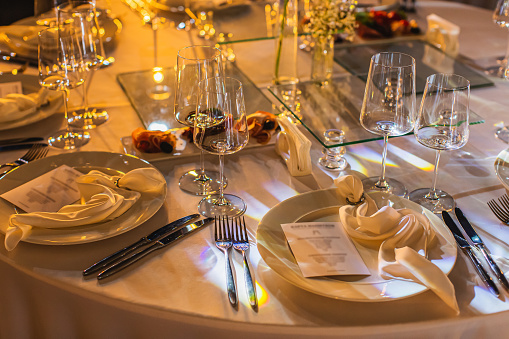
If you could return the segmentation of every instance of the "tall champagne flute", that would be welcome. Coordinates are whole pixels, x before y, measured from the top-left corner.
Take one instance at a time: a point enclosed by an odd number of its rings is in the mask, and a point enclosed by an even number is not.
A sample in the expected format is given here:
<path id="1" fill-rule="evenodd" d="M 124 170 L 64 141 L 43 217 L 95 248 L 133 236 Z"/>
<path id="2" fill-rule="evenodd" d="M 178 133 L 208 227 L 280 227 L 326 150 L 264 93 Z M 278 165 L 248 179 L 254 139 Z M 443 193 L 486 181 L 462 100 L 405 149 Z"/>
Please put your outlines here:
<path id="1" fill-rule="evenodd" d="M 245 147 L 249 138 L 242 84 L 236 79 L 226 77 L 215 77 L 206 79 L 200 82 L 198 100 L 194 125 L 194 143 L 201 149 L 210 153 L 219 155 L 220 161 L 220 177 L 223 177 L 224 163 L 224 155 L 235 153 Z M 226 216 L 233 217 L 245 213 L 246 205 L 240 197 L 229 194 L 224 194 L 222 184 L 219 195 L 210 195 L 202 199 L 198 207 L 199 213 L 208 217 L 219 216 Z"/>
<path id="2" fill-rule="evenodd" d="M 198 96 L 198 88 L 199 82 L 207 78 L 224 75 L 221 53 L 219 49 L 208 46 L 192 46 L 178 50 L 175 93 L 174 112 L 176 120 L 182 124 L 190 127 L 194 127 L 194 121 Z M 221 185 L 226 185 L 226 181 L 223 181 L 217 172 L 204 169 L 204 155 L 202 150 L 200 153 L 200 169 L 195 169 L 186 173 L 180 178 L 179 183 L 180 188 L 189 193 L 197 195 L 207 195 L 217 193 Z"/>
<path id="3" fill-rule="evenodd" d="M 438 165 L 441 151 L 459 149 L 467 143 L 469 135 L 469 102 L 470 84 L 468 80 L 461 76 L 453 74 L 446 74 L 438 73 L 428 77 L 417 119 L 415 124 L 414 133 L 419 143 L 429 148 L 436 150 L 436 156 L 432 187 L 417 189 L 409 194 L 409 199 L 427 208 L 435 213 L 452 210 L 455 206 L 454 199 L 447 193 L 436 188 Z"/>
<path id="4" fill-rule="evenodd" d="M 97 13 L 95 5 L 93 2 L 81 0 L 70 0 L 69 2 L 62 4 L 57 7 L 59 24 L 68 23 L 77 31 L 81 31 L 80 47 L 83 53 L 83 59 L 88 70 L 84 85 L 83 108 L 74 111 L 74 115 L 68 119 L 71 126 L 86 129 L 92 129 L 102 124 L 108 120 L 109 116 L 106 111 L 95 107 L 90 107 L 88 103 L 88 88 L 92 79 L 95 70 L 99 69 L 105 59 L 105 54 L 101 38 L 101 30 L 97 18 Z"/>
<path id="5" fill-rule="evenodd" d="M 66 128 L 57 132 L 48 139 L 49 144 L 57 148 L 70 149 L 74 149 L 82 146 L 88 143 L 90 137 L 89 133 L 80 129 L 71 128 L 68 123 L 68 91 L 77 87 L 83 84 L 86 72 L 86 68 L 83 62 L 81 50 L 79 44 L 79 35 L 68 25 L 59 25 L 59 27 L 48 28 L 40 31 L 38 36 L 39 82 L 42 86 L 52 90 L 57 90 L 63 93 Z"/>
<path id="6" fill-rule="evenodd" d="M 412 130 L 415 118 L 416 110 L 415 75 L 415 61 L 413 57 L 402 53 L 379 53 L 372 56 L 361 111 L 360 122 L 365 129 L 384 138 L 384 146 L 382 156 L 382 171 L 380 177 L 372 177 L 363 179 L 364 191 L 382 191 L 405 197 L 408 191 L 403 184 L 396 180 L 385 176 L 385 169 L 388 141 L 389 136 L 396 136 L 406 134 Z"/>

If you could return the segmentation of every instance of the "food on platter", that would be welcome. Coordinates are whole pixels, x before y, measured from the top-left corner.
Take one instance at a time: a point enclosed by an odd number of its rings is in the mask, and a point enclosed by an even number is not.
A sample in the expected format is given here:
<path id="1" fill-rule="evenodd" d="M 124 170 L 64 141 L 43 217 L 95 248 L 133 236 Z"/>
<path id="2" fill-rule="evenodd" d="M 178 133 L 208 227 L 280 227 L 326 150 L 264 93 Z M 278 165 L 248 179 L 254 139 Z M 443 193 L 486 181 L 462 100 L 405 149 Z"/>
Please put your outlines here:
<path id="1" fill-rule="evenodd" d="M 175 148 L 177 143 L 177 139 L 175 135 L 170 131 L 163 132 L 161 131 L 150 131 L 140 127 L 136 129 L 132 132 L 132 136 L 133 144 L 139 151 L 146 153 L 157 153 L 161 152 L 168 153 L 172 153 Z"/>
<path id="2" fill-rule="evenodd" d="M 271 113 L 263 111 L 257 111 L 254 113 L 247 116 L 247 121 L 250 137 L 255 139 L 258 143 L 263 144 L 267 144 L 270 140 L 273 134 L 279 126 L 275 115 Z"/>
<path id="3" fill-rule="evenodd" d="M 369 12 L 359 12 L 355 14 L 357 26 L 356 30 L 358 35 L 363 38 L 387 38 L 397 36 L 419 34 L 420 30 L 415 20 L 408 20 L 407 14 L 402 11 L 377 11 L 373 10 Z"/>

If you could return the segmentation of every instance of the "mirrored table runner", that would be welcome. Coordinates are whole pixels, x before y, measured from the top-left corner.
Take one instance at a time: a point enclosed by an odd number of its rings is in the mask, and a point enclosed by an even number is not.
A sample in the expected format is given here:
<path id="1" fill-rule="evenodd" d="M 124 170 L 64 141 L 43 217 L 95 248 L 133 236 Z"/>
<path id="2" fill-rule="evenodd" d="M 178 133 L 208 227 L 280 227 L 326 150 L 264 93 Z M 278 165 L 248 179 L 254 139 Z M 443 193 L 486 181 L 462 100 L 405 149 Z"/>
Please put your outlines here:
<path id="1" fill-rule="evenodd" d="M 272 86 L 267 89 L 280 103 L 280 109 L 287 109 L 324 147 L 330 148 L 384 139 L 383 137 L 370 133 L 362 127 L 359 120 L 365 86 L 364 80 L 360 77 L 352 75 L 346 75 L 333 78 L 329 85 L 321 86 L 311 81 L 297 83 L 292 90 L 296 99 L 294 103 L 289 100 L 288 87 L 278 86 Z M 343 142 L 331 143 L 325 139 L 324 132 L 329 129 L 338 129 L 344 132 Z M 484 123 L 484 119 L 474 112 L 470 110 L 470 125 Z"/>

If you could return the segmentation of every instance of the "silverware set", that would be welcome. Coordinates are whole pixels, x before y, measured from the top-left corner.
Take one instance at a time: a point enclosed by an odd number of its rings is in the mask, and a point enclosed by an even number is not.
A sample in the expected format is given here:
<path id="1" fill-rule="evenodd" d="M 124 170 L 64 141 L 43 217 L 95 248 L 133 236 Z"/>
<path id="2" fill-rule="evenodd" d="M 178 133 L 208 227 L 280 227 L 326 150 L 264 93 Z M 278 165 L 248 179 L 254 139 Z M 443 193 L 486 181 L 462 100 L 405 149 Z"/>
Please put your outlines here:
<path id="1" fill-rule="evenodd" d="M 232 247 L 242 254 L 243 260 L 244 275 L 249 302 L 253 310 L 257 311 L 258 307 L 256 294 L 255 281 L 251 273 L 246 253 L 249 249 L 249 243 L 248 234 L 246 229 L 244 217 L 230 218 L 223 216 L 215 216 L 215 229 L 214 234 L 216 247 L 224 253 L 225 260 L 226 280 L 227 293 L 230 304 L 236 308 L 238 304 L 236 285 L 231 266 L 229 252 Z"/>
<path id="2" fill-rule="evenodd" d="M 42 158 L 46 156 L 48 152 L 48 148 L 46 144 L 37 143 L 32 145 L 30 149 L 21 157 L 14 161 L 6 163 L 0 166 L 0 169 L 7 167 L 10 167 L 1 173 L 0 174 L 0 180 L 4 176 L 10 171 L 31 161 L 36 160 Z"/>

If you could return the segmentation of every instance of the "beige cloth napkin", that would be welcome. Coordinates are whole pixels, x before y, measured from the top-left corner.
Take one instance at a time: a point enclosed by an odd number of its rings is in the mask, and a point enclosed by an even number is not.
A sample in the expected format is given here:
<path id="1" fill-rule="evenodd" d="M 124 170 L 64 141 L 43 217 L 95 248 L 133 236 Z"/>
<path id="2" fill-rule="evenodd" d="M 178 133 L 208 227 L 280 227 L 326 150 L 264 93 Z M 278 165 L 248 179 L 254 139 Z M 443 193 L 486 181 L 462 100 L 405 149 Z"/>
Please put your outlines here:
<path id="1" fill-rule="evenodd" d="M 76 179 L 81 196 L 81 202 L 62 207 L 58 212 L 37 212 L 22 214 L 15 214 L 10 217 L 5 239 L 5 246 L 8 251 L 13 250 L 21 240 L 26 239 L 34 228 L 61 228 L 82 226 L 115 219 L 127 211 L 141 196 L 140 192 L 157 194 L 165 188 L 165 182 L 161 180 L 161 174 L 154 168 L 141 168 L 130 171 L 123 176 L 110 176 L 96 170 L 90 172 Z"/>
<path id="2" fill-rule="evenodd" d="M 435 233 L 430 224 L 429 220 L 423 215 L 410 209 L 395 209 L 389 206 L 385 206 L 379 209 L 371 198 L 367 194 L 364 203 L 357 205 L 346 205 L 341 207 L 339 211 L 340 219 L 349 236 L 365 246 L 378 249 L 378 268 L 380 276 L 385 279 L 398 278 L 407 279 L 425 285 L 439 297 L 459 315 L 459 308 L 456 300 L 454 287 L 446 275 L 439 268 L 426 258 L 427 249 L 434 241 Z M 343 176 L 334 181 L 339 195 L 344 198 L 348 197 L 351 201 L 356 202 L 363 192 L 362 182 L 359 178 L 352 176 Z"/>
<path id="3" fill-rule="evenodd" d="M 277 135 L 276 146 L 276 151 L 285 161 L 289 171 L 292 176 L 302 176 L 311 174 L 312 170 L 311 157 L 310 158 L 311 141 L 305 137 L 293 122 L 286 116 L 282 115 L 277 117 L 279 125 L 284 129 Z"/>
<path id="4" fill-rule="evenodd" d="M 38 92 L 25 95 L 12 93 L 3 98 L 0 98 L 0 122 L 6 122 L 20 119 L 30 114 L 34 113 L 37 109 L 48 101 L 51 92 L 45 88 L 41 88 Z"/>
<path id="5" fill-rule="evenodd" d="M 460 27 L 443 18 L 438 16 L 434 14 L 427 15 L 427 21 L 428 27 L 426 35 L 426 39 L 432 44 L 441 49 L 445 53 L 454 57 L 458 55 L 459 51 L 459 41 Z"/>

